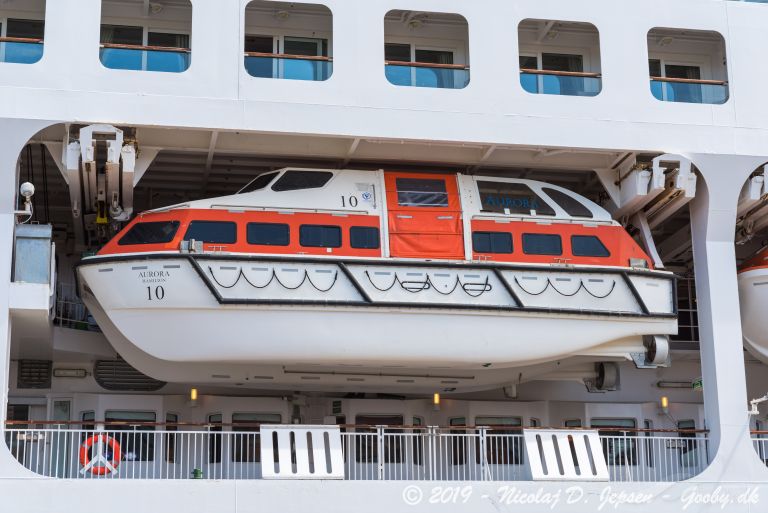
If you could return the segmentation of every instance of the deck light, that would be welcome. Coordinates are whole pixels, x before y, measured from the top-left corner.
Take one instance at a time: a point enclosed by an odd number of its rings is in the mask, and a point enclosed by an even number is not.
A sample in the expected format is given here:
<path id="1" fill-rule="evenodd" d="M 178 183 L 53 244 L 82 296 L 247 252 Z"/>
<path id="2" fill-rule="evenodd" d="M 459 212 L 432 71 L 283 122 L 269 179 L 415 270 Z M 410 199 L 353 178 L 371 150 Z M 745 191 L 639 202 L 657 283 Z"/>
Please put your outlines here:
<path id="1" fill-rule="evenodd" d="M 439 410 L 440 406 L 441 398 L 439 393 L 434 393 L 433 396 L 433 405 L 435 410 Z"/>
<path id="2" fill-rule="evenodd" d="M 196 402 L 198 398 L 198 392 L 197 388 L 191 388 L 190 391 L 190 401 L 192 402 Z"/>
<path id="3" fill-rule="evenodd" d="M 667 396 L 662 396 L 660 400 L 660 409 L 662 413 L 667 414 L 669 413 L 669 400 Z"/>

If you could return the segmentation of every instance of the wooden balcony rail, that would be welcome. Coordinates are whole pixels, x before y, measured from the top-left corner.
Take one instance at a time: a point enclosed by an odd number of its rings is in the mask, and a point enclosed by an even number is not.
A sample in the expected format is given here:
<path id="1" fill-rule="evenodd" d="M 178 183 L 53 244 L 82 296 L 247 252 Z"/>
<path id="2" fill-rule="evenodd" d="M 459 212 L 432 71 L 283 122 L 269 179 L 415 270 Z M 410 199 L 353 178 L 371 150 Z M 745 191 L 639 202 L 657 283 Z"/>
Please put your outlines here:
<path id="1" fill-rule="evenodd" d="M 174 47 L 158 46 L 136 45 L 127 44 L 105 43 L 101 43 L 99 47 L 110 49 L 123 49 L 130 50 L 149 51 L 170 52 L 177 53 L 192 53 L 189 48 Z"/>
<path id="2" fill-rule="evenodd" d="M 652 429 L 613 427 L 608 426 L 594 427 L 534 427 L 503 425 L 444 426 L 408 425 L 343 424 L 339 424 L 338 427 L 348 429 L 375 429 L 381 427 L 394 430 L 426 430 L 435 428 L 447 431 L 465 431 L 476 430 L 481 428 L 503 430 L 539 429 L 571 431 L 594 430 L 627 433 L 671 433 L 680 434 L 709 433 L 708 429 Z M 245 427 L 258 428 L 270 425 L 256 422 L 217 423 L 205 422 L 155 422 L 133 421 L 61 421 L 39 420 L 8 420 L 4 422 L 7 427 L 36 425 L 41 426 L 98 426 L 119 428 L 120 427 L 202 427 L 206 428 L 217 427 Z M 764 434 L 768 435 L 768 431 L 752 431 L 752 434 Z M 297 427 L 301 427 L 300 423 Z"/>
<path id="3" fill-rule="evenodd" d="M 390 60 L 385 60 L 385 65 L 428 68 L 443 69 L 468 70 L 470 69 L 468 65 L 456 64 L 425 63 L 425 62 L 398 61 Z"/>
<path id="4" fill-rule="evenodd" d="M 528 68 L 521 68 L 519 72 L 527 74 L 545 75 L 560 76 L 573 77 L 596 78 L 601 78 L 601 73 L 587 72 L 561 71 L 549 70 L 534 69 Z"/>
<path id="5" fill-rule="evenodd" d="M 0 43 L 5 42 L 31 43 L 34 44 L 43 44 L 44 40 L 42 39 L 32 38 L 10 37 L 0 37 Z"/>
<path id="6" fill-rule="evenodd" d="M 330 57 L 324 56 L 301 55 L 291 54 L 274 53 L 256 52 L 245 52 L 245 57 L 255 57 L 272 58 L 294 60 L 306 60 L 327 62 L 331 62 L 334 60 Z"/>
<path id="7" fill-rule="evenodd" d="M 652 81 L 662 82 L 679 83 L 698 84 L 709 85 L 719 85 L 723 86 L 728 85 L 728 81 L 714 80 L 691 79 L 681 78 L 661 77 L 651 76 L 650 79 Z"/>

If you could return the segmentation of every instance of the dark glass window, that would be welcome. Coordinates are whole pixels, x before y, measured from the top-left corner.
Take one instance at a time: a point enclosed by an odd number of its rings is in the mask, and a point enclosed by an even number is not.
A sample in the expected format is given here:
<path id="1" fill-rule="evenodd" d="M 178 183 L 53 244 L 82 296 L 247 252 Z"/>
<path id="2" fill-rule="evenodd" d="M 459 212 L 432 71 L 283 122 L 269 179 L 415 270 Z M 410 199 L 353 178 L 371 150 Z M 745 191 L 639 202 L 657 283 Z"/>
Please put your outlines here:
<path id="1" fill-rule="evenodd" d="M 544 192 L 571 216 L 575 217 L 592 218 L 593 216 L 592 212 L 583 204 L 578 200 L 563 192 L 552 188 L 542 188 L 543 193 Z"/>
<path id="2" fill-rule="evenodd" d="M 489 212 L 530 215 L 532 210 L 538 215 L 554 216 L 555 212 L 547 203 L 530 189 L 527 185 L 520 183 L 497 182 L 487 181 L 478 181 L 477 184 L 482 205 L 482 211 Z"/>
<path id="3" fill-rule="evenodd" d="M 118 44 L 139 45 L 143 45 L 143 27 L 110 25 L 101 25 L 100 42 L 103 44 Z"/>
<path id="4" fill-rule="evenodd" d="M 480 253 L 512 253 L 513 249 L 512 236 L 510 233 L 500 232 L 473 232 L 472 237 L 474 251 Z"/>
<path id="5" fill-rule="evenodd" d="M 43 39 L 44 35 L 44 22 L 39 20 L 30 20 L 8 19 L 7 26 L 7 37 L 38 39 Z"/>
<path id="6" fill-rule="evenodd" d="M 272 186 L 272 190 L 280 192 L 294 190 L 318 188 L 323 187 L 332 177 L 334 173 L 328 172 L 302 171 L 286 171 Z"/>
<path id="7" fill-rule="evenodd" d="M 519 56 L 519 66 L 521 70 L 526 69 L 531 69 L 535 70 L 538 69 L 538 61 L 537 57 L 533 56 Z"/>
<path id="8" fill-rule="evenodd" d="M 172 48 L 180 48 L 189 49 L 190 43 L 190 37 L 186 34 L 179 34 L 156 32 L 148 32 L 148 45 L 152 46 Z"/>
<path id="9" fill-rule="evenodd" d="M 572 254 L 575 256 L 602 257 L 606 257 L 610 256 L 610 252 L 604 245 L 598 237 L 594 236 L 587 236 L 575 235 L 571 237 Z"/>
<path id="10" fill-rule="evenodd" d="M 300 225 L 300 242 L 301 246 L 310 247 L 325 247 L 336 248 L 341 246 L 341 228 L 337 226 L 309 225 Z"/>
<path id="11" fill-rule="evenodd" d="M 152 426 L 147 424 L 156 422 L 156 416 L 154 412 L 125 411 L 106 411 L 104 421 L 109 422 L 126 422 L 126 426 L 115 427 L 116 431 L 108 434 L 119 443 L 122 450 L 121 461 L 154 461 L 155 447 L 155 435 L 151 433 L 156 429 Z M 112 454 L 108 458 L 112 460 Z"/>
<path id="12" fill-rule="evenodd" d="M 405 178 L 396 178 L 396 184 L 398 203 L 401 206 L 432 207 L 448 207 L 448 196 L 445 179 L 427 179 Z"/>
<path id="13" fill-rule="evenodd" d="M 275 172 L 265 173 L 258 176 L 237 192 L 238 194 L 251 192 L 265 188 L 275 177 L 279 173 Z"/>
<path id="14" fill-rule="evenodd" d="M 548 234 L 523 234 L 522 238 L 523 244 L 523 251 L 525 254 L 538 255 L 562 255 L 562 243 L 560 235 Z"/>
<path id="15" fill-rule="evenodd" d="M 411 62 L 411 48 L 409 44 L 387 43 L 385 45 L 385 61 Z"/>
<path id="16" fill-rule="evenodd" d="M 271 53 L 270 54 L 274 52 L 274 40 L 273 36 L 267 36 L 245 35 L 245 52 Z"/>
<path id="17" fill-rule="evenodd" d="M 277 246 L 287 246 L 290 242 L 290 230 L 289 225 L 276 223 L 247 223 L 247 242 L 250 244 Z"/>
<path id="18" fill-rule="evenodd" d="M 350 227 L 350 244 L 352 248 L 361 249 L 378 249 L 380 246 L 380 242 L 379 229 L 375 227 Z"/>
<path id="19" fill-rule="evenodd" d="M 236 242 L 236 236 L 237 226 L 235 222 L 212 221 L 192 221 L 189 226 L 184 236 L 184 240 L 191 240 L 202 241 L 206 243 L 231 244 Z"/>
<path id="20" fill-rule="evenodd" d="M 547 70 L 556 71 L 579 72 L 583 72 L 583 58 L 581 55 L 565 54 L 558 54 L 542 53 L 542 69 Z"/>
<path id="21" fill-rule="evenodd" d="M 172 241 L 178 229 L 179 225 L 179 221 L 162 221 L 158 222 L 150 222 L 138 223 L 132 226 L 130 230 L 119 240 L 118 245 L 150 244 L 167 243 Z"/>

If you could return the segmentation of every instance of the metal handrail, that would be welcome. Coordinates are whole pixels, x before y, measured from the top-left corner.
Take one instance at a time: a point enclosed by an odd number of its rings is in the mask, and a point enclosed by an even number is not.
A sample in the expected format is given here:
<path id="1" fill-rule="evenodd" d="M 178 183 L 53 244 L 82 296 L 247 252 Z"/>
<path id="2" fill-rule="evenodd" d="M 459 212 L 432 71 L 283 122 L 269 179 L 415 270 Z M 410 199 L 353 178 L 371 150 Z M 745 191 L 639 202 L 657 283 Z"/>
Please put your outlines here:
<path id="1" fill-rule="evenodd" d="M 600 78 L 603 76 L 599 73 L 591 72 L 561 71 L 537 69 L 525 68 L 521 68 L 520 71 L 522 73 L 543 75 L 564 76 L 580 77 L 589 78 Z"/>
<path id="2" fill-rule="evenodd" d="M 43 39 L 33 38 L 11 37 L 0 37 L 0 42 L 15 42 L 24 43 L 43 44 L 44 40 Z"/>
<path id="3" fill-rule="evenodd" d="M 709 85 L 728 85 L 728 81 L 714 80 L 692 79 L 681 78 L 663 77 L 651 76 L 649 80 L 659 82 L 682 83 L 698 84 Z"/>
<path id="4" fill-rule="evenodd" d="M 417 62 L 405 61 L 389 60 L 385 60 L 385 65 L 401 66 L 406 67 L 417 67 L 428 68 L 445 69 L 468 70 L 470 69 L 468 65 L 456 64 L 447 64 L 433 63 Z"/>
<path id="5" fill-rule="evenodd" d="M 332 62 L 334 60 L 330 57 L 324 56 L 315 56 L 291 54 L 276 53 L 256 52 L 245 52 L 245 57 L 256 57 L 273 58 L 293 60 L 308 60 L 328 62 Z"/>
<path id="6" fill-rule="evenodd" d="M 148 51 L 173 52 L 174 53 L 191 53 L 191 49 L 187 48 L 159 46 L 139 45 L 126 44 L 106 43 L 101 43 L 100 48 L 119 49 L 137 50 Z"/>

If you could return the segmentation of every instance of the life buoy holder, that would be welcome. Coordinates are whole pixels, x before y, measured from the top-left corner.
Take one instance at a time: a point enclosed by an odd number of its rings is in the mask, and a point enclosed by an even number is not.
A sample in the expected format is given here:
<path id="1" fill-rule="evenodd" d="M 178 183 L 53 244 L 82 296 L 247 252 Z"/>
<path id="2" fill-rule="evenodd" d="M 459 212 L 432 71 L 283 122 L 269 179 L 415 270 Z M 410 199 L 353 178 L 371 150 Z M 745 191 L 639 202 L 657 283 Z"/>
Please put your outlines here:
<path id="1" fill-rule="evenodd" d="M 105 475 L 117 472 L 122 456 L 120 444 L 113 438 L 105 434 L 98 434 L 87 438 L 80 447 L 79 456 L 79 460 L 82 467 L 80 473 L 85 475 L 86 471 L 96 475 Z M 96 454 L 91 458 L 91 450 L 95 444 Z M 111 451 L 111 459 L 106 452 L 107 450 Z"/>

